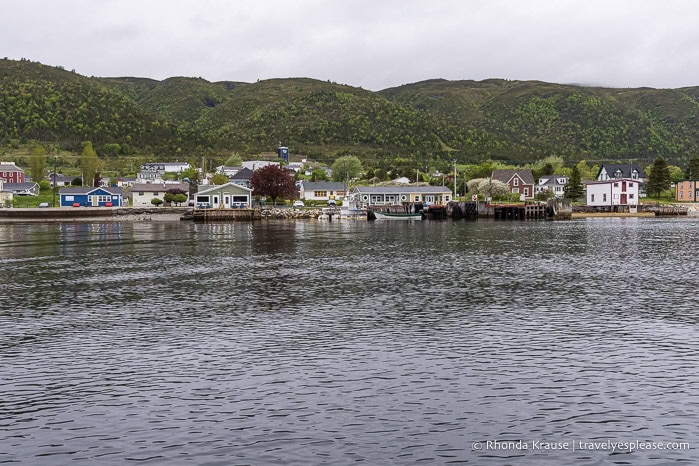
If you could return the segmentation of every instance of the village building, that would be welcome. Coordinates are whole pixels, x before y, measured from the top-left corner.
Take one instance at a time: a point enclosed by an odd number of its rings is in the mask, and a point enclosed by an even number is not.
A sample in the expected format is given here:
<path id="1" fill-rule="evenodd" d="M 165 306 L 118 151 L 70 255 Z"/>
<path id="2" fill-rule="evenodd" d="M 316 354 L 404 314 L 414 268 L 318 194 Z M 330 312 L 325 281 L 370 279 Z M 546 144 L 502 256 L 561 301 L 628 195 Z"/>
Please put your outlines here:
<path id="1" fill-rule="evenodd" d="M 13 162 L 6 162 L 2 161 L 4 162 L 0 162 L 0 179 L 6 183 L 25 183 L 25 177 L 24 170 L 19 167 Z"/>
<path id="2" fill-rule="evenodd" d="M 252 171 L 272 165 L 281 166 L 280 162 L 274 161 L 269 161 L 253 160 L 251 161 L 244 161 L 242 164 L 243 168 L 247 168 Z"/>
<path id="3" fill-rule="evenodd" d="M 612 211 L 629 211 L 630 208 L 636 208 L 638 204 L 640 189 L 641 184 L 639 180 L 627 179 L 612 179 L 612 180 L 589 182 L 586 185 L 586 198 L 588 206 L 597 207 L 610 207 Z"/>
<path id="4" fill-rule="evenodd" d="M 346 187 L 345 183 L 339 182 L 325 181 L 315 182 L 311 182 L 308 181 L 301 183 L 299 190 L 299 198 L 305 201 L 324 201 L 341 199 L 345 195 Z"/>
<path id="5" fill-rule="evenodd" d="M 60 203 L 60 207 L 123 207 L 123 189 L 116 187 L 64 187 L 59 190 Z"/>
<path id="6" fill-rule="evenodd" d="M 550 190 L 556 198 L 563 198 L 565 187 L 569 180 L 567 176 L 563 175 L 547 175 L 539 178 L 538 183 L 535 188 L 535 195 L 544 193 Z"/>
<path id="7" fill-rule="evenodd" d="M 675 200 L 683 202 L 699 202 L 699 180 L 685 180 L 676 183 L 675 190 Z"/>
<path id="8" fill-rule="evenodd" d="M 365 207 L 369 205 L 400 205 L 404 203 L 421 203 L 429 205 L 434 204 L 447 204 L 452 198 L 452 191 L 448 188 L 444 186 L 432 186 L 427 185 L 423 186 L 358 186 L 353 188 L 350 195 L 358 203 Z"/>
<path id="9" fill-rule="evenodd" d="M 524 200 L 534 198 L 535 194 L 535 182 L 531 170 L 503 169 L 492 171 L 491 179 L 494 180 L 500 181 L 508 185 L 511 193 L 520 195 L 520 199 Z"/>
<path id="10" fill-rule="evenodd" d="M 643 182 L 645 179 L 645 175 L 640 165 L 636 164 L 603 164 L 600 168 L 596 178 L 599 181 L 605 181 L 613 179 L 621 179 L 626 178 Z"/>
<path id="11" fill-rule="evenodd" d="M 164 195 L 170 190 L 177 190 L 182 191 L 189 197 L 189 183 L 162 183 L 161 184 L 145 183 L 134 184 L 131 188 L 132 207 L 152 207 L 153 205 L 152 201 L 155 197 L 164 202 Z"/>
<path id="12" fill-rule="evenodd" d="M 231 182 L 221 185 L 215 185 L 199 186 L 199 190 L 195 195 L 195 206 L 199 208 L 248 208 L 251 206 L 252 194 L 252 189 Z"/>

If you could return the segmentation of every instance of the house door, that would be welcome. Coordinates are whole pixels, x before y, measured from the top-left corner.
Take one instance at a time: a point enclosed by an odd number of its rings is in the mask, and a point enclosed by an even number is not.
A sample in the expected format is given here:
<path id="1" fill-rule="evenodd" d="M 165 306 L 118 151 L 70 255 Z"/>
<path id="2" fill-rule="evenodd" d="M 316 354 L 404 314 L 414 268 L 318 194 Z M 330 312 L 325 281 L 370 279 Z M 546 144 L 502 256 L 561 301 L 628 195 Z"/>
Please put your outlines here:
<path id="1" fill-rule="evenodd" d="M 622 205 L 626 205 L 627 203 L 627 195 L 628 194 L 625 193 L 621 194 L 620 203 Z"/>
<path id="2" fill-rule="evenodd" d="M 425 198 L 425 202 L 428 204 L 433 204 L 435 201 L 435 196 L 433 195 L 426 195 Z"/>
<path id="3" fill-rule="evenodd" d="M 219 198 L 218 196 L 214 196 L 213 199 L 213 207 L 218 207 L 219 203 Z"/>
<path id="4" fill-rule="evenodd" d="M 228 207 L 227 208 L 231 206 L 230 203 L 230 197 L 229 195 L 225 195 L 224 198 L 224 207 Z"/>

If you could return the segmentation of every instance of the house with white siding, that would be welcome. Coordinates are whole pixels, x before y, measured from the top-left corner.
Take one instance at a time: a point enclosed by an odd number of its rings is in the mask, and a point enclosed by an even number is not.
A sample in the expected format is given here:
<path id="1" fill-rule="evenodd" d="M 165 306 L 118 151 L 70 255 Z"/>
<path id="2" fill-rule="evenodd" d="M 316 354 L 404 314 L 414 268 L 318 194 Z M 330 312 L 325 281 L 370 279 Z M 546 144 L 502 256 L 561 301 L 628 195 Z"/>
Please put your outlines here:
<path id="1" fill-rule="evenodd" d="M 628 179 L 614 179 L 603 181 L 588 182 L 586 185 L 586 198 L 588 206 L 599 207 L 610 207 L 612 211 L 628 211 L 637 207 L 638 204 L 641 182 L 638 180 Z"/>
<path id="2" fill-rule="evenodd" d="M 299 198 L 305 201 L 324 201 L 341 199 L 345 194 L 345 184 L 342 182 L 322 181 L 318 182 L 312 182 L 306 181 L 301 184 L 299 190 Z"/>

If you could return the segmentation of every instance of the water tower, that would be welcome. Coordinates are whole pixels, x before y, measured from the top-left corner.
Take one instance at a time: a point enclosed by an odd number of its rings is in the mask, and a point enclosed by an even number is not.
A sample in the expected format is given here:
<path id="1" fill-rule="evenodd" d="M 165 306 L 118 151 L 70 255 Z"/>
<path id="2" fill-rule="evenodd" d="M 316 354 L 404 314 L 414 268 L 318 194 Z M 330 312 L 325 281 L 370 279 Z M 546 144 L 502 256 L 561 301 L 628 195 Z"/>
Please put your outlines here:
<path id="1" fill-rule="evenodd" d="M 284 162 L 288 163 L 289 159 L 289 152 L 288 147 L 285 147 L 280 145 L 277 149 L 278 158 L 280 158 L 284 160 Z"/>

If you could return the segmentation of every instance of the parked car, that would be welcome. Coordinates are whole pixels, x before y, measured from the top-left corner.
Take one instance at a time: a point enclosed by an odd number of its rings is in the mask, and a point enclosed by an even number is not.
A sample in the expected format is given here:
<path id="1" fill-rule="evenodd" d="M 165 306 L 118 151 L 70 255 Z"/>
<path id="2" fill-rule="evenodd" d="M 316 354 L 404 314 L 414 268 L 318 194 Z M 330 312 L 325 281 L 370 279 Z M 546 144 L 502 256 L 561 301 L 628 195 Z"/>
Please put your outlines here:
<path id="1" fill-rule="evenodd" d="M 330 206 L 336 206 L 337 204 L 335 199 L 331 199 L 327 201 L 327 205 Z"/>
<path id="2" fill-rule="evenodd" d="M 301 200 L 297 200 L 293 202 L 292 206 L 295 208 L 300 207 L 304 207 L 304 202 Z"/>

